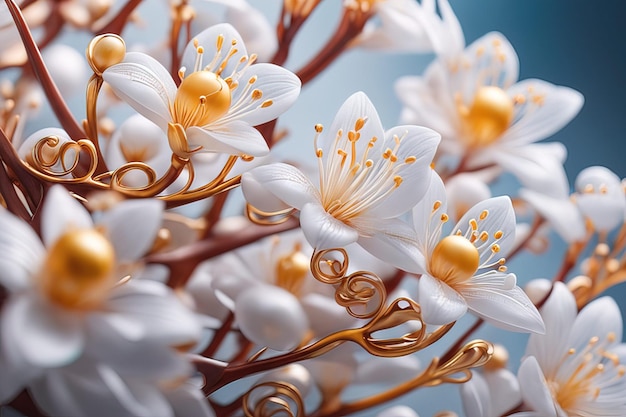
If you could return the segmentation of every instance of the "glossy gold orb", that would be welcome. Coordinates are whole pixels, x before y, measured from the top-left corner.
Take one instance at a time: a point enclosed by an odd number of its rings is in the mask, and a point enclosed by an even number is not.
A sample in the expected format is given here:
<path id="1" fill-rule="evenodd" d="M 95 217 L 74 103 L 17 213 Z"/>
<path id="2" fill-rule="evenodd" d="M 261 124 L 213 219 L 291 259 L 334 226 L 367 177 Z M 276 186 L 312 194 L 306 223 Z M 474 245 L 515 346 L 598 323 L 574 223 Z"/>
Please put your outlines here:
<path id="1" fill-rule="evenodd" d="M 180 124 L 186 128 L 193 126 L 197 126 L 202 127 L 220 118 L 229 110 L 231 103 L 231 92 L 227 83 L 218 75 L 209 71 L 197 71 L 188 75 L 182 80 L 175 98 L 174 107 L 174 122 Z"/>
<path id="2" fill-rule="evenodd" d="M 434 277 L 443 281 L 452 286 L 459 283 L 466 281 L 475 274 L 479 266 L 480 257 L 477 248 L 469 240 L 462 236 L 452 235 L 444 238 L 437 244 L 432 253 L 429 266 L 430 272 Z"/>
<path id="3" fill-rule="evenodd" d="M 91 229 L 81 229 L 68 232 L 60 237 L 49 250 L 41 277 L 41 283 L 44 293 L 54 302 L 68 308 L 80 308 L 93 306 L 101 301 L 111 286 L 111 278 L 115 262 L 115 254 L 111 243 L 98 231 Z"/>
<path id="4" fill-rule="evenodd" d="M 113 34 L 105 34 L 95 37 L 90 43 L 87 50 L 87 59 L 92 69 L 96 74 L 100 75 L 108 68 L 123 61 L 126 53 L 126 49 L 124 41 L 120 36 Z"/>
<path id="5" fill-rule="evenodd" d="M 276 284 L 281 287 L 290 292 L 296 296 L 300 295 L 303 283 L 306 276 L 310 270 L 310 259 L 300 251 L 293 251 L 293 252 L 278 259 L 275 272 L 276 276 Z"/>
<path id="6" fill-rule="evenodd" d="M 514 103 L 512 99 L 505 91 L 498 87 L 492 86 L 483 86 L 478 89 L 471 105 L 463 115 L 463 119 L 466 127 L 466 138 L 469 144 L 473 146 L 485 146 L 494 142 L 509 128 L 514 115 Z"/>

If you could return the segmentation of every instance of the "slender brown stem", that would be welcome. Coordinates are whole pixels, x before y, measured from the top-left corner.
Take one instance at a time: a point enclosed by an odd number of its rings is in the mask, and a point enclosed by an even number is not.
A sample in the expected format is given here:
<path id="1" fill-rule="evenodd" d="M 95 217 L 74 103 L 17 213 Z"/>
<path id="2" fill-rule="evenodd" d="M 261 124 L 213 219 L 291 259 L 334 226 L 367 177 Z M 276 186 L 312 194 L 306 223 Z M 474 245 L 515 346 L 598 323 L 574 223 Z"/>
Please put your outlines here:
<path id="1" fill-rule="evenodd" d="M 95 34 L 98 35 L 108 33 L 113 33 L 119 35 L 121 34 L 134 10 L 142 3 L 142 0 L 129 0 L 119 11 L 117 14 L 109 19 L 108 23 L 106 23 L 98 29 Z"/>
<path id="2" fill-rule="evenodd" d="M 168 284 L 170 287 L 177 288 L 183 287 L 187 282 L 192 273 L 200 262 L 222 254 L 229 251 L 254 242 L 270 235 L 294 229 L 300 224 L 296 218 L 290 218 L 289 220 L 278 225 L 270 226 L 260 226 L 252 225 L 233 236 L 219 237 L 215 237 L 207 240 L 199 241 L 179 249 L 170 252 L 157 254 L 149 256 L 146 260 L 147 263 L 154 263 L 166 265 L 170 270 L 170 280 Z"/>
<path id="3" fill-rule="evenodd" d="M 471 335 L 481 327 L 485 320 L 478 318 L 475 323 L 462 334 L 457 340 L 442 356 L 442 362 L 446 362 L 455 355 L 458 350 L 463 346 L 467 339 L 469 339 Z"/>
<path id="4" fill-rule="evenodd" d="M 41 85 L 46 95 L 57 118 L 70 137 L 75 140 L 86 137 L 80 125 L 74 118 L 56 85 L 46 67 L 38 47 L 18 6 L 11 0 L 5 0 L 8 8 L 14 20 L 21 37 L 34 73 Z"/>
<path id="5" fill-rule="evenodd" d="M 210 343 L 207 347 L 201 354 L 202 356 L 209 357 L 213 357 L 229 333 L 234 322 L 235 316 L 233 312 L 231 311 L 223 322 L 221 326 L 215 333 Z"/>

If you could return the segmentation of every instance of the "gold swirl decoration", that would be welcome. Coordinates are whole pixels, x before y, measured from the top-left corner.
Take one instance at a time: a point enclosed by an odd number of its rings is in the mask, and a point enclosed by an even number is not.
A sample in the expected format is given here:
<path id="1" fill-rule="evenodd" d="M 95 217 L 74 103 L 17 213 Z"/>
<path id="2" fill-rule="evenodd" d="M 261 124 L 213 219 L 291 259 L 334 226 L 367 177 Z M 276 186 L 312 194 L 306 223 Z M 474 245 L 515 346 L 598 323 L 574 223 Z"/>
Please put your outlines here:
<path id="1" fill-rule="evenodd" d="M 271 417 L 277 415 L 285 415 L 289 417 L 302 417 L 305 415 L 304 408 L 304 403 L 300 394 L 297 388 L 291 384 L 280 382 L 265 382 L 255 386 L 246 393 L 243 398 L 243 412 L 246 417 Z"/>

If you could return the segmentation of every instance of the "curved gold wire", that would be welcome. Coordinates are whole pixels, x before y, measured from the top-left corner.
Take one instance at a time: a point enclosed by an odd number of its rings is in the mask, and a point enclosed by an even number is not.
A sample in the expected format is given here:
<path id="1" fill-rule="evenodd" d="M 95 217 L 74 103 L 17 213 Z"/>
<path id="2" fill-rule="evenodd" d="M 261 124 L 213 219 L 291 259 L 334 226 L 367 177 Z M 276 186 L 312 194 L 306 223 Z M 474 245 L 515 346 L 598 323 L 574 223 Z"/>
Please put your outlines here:
<path id="1" fill-rule="evenodd" d="M 313 275 L 320 282 L 332 285 L 340 283 L 347 273 L 348 267 L 348 258 L 347 251 L 342 248 L 337 248 L 333 249 L 329 249 L 314 252 L 311 258 L 310 268 Z"/>
<path id="2" fill-rule="evenodd" d="M 350 315 L 356 318 L 363 319 L 371 318 L 377 315 L 384 306 L 386 291 L 383 283 L 375 274 L 365 271 L 359 271 L 345 277 L 340 282 L 338 287 L 336 288 L 335 297 L 336 302 L 347 310 Z"/>
<path id="3" fill-rule="evenodd" d="M 244 395 L 242 405 L 243 412 L 246 417 L 271 417 L 275 415 L 286 415 L 290 417 L 304 417 L 304 403 L 300 393 L 296 387 L 291 384 L 280 382 L 264 382 L 253 387 Z"/>
<path id="4" fill-rule="evenodd" d="M 62 143 L 60 138 L 54 135 L 50 135 L 39 140 L 34 146 L 31 154 L 32 158 L 32 166 L 24 161 L 23 165 L 36 175 L 51 182 L 79 183 L 89 181 L 96 170 L 97 150 L 91 141 L 84 139 L 76 141 L 69 141 Z M 90 158 L 89 163 L 85 173 L 80 174 L 76 172 L 79 165 L 81 152 L 86 152 Z M 61 165 L 62 170 L 56 172 L 53 168 L 57 163 Z M 68 175 L 72 175 L 72 178 L 67 178 Z M 65 162 L 69 159 L 69 163 Z"/>
<path id="5" fill-rule="evenodd" d="M 245 211 L 246 217 L 252 222 L 259 225 L 266 226 L 281 224 L 287 221 L 296 210 L 297 209 L 292 208 L 288 208 L 281 210 L 273 212 L 269 212 L 263 211 L 249 204 L 246 204 Z"/>

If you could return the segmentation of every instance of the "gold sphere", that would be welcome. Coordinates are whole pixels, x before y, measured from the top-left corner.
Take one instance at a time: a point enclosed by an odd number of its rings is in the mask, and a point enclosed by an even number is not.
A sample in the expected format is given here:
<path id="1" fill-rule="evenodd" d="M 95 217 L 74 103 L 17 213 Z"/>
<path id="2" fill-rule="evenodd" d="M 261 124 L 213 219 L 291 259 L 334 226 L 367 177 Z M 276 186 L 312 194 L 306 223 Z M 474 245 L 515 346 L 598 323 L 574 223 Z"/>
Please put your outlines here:
<path id="1" fill-rule="evenodd" d="M 120 36 L 113 34 L 103 34 L 92 39 L 87 49 L 87 59 L 94 73 L 100 75 L 108 68 L 123 61 L 126 53 L 126 49 L 124 41 Z"/>
<path id="2" fill-rule="evenodd" d="M 430 270 L 434 277 L 443 281 L 452 286 L 465 281 L 472 277 L 476 272 L 479 266 L 480 256 L 476 246 L 463 236 L 455 235 L 450 235 L 441 240 L 433 250 L 429 264 Z"/>
<path id="3" fill-rule="evenodd" d="M 209 71 L 197 71 L 190 74 L 183 79 L 179 87 L 175 98 L 174 107 L 174 122 L 180 124 L 186 128 L 193 126 L 197 126 L 202 127 L 218 119 L 225 114 L 229 110 L 231 103 L 231 92 L 227 83 L 218 75 Z"/>
<path id="4" fill-rule="evenodd" d="M 67 232 L 56 241 L 49 250 L 41 277 L 41 285 L 45 294 L 54 302 L 68 308 L 81 308 L 90 307 L 100 302 L 106 294 L 111 285 L 111 279 L 115 261 L 115 254 L 111 243 L 100 233 L 93 229 L 79 229 Z"/>
<path id="5" fill-rule="evenodd" d="M 464 115 L 463 119 L 467 128 L 469 137 L 467 139 L 469 144 L 475 146 L 486 146 L 496 141 L 509 127 L 513 119 L 514 113 L 514 103 L 512 99 L 505 91 L 498 87 L 494 86 L 481 86 L 476 93 L 473 102 Z"/>
<path id="6" fill-rule="evenodd" d="M 310 270 L 310 261 L 308 257 L 298 250 L 297 249 L 289 254 L 279 258 L 276 264 L 275 275 L 276 273 L 276 284 L 295 295 L 295 296 L 299 296 L 305 279 Z"/>

